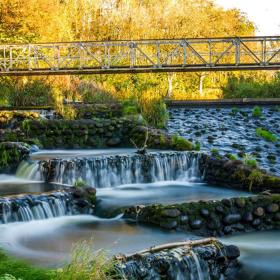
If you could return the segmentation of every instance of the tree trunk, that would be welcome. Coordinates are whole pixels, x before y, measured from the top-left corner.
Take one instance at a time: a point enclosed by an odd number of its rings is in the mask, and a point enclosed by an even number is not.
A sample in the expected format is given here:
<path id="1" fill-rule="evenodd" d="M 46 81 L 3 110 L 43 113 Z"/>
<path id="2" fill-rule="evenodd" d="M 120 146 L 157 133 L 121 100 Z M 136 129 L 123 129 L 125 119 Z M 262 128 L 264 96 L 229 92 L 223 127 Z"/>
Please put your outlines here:
<path id="1" fill-rule="evenodd" d="M 175 75 L 176 74 L 171 72 L 167 74 L 168 82 L 168 90 L 166 96 L 167 99 L 170 99 L 173 91 L 173 79 Z"/>
<path id="2" fill-rule="evenodd" d="M 200 72 L 199 79 L 199 89 L 200 97 L 205 97 L 203 94 L 203 82 L 206 76 L 206 75 L 203 71 L 201 74 Z"/>

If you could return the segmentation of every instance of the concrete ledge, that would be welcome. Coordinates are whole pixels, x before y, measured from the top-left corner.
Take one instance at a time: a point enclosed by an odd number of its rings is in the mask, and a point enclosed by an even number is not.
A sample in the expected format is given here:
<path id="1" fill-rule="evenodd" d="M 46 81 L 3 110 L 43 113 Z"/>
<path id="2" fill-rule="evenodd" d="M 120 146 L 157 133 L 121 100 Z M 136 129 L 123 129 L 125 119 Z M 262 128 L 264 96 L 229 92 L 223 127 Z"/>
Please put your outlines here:
<path id="1" fill-rule="evenodd" d="M 239 99 L 217 99 L 195 100 L 167 100 L 165 101 L 167 106 L 170 107 L 183 107 L 202 106 L 232 106 L 236 105 L 240 106 L 257 105 L 280 105 L 280 98 L 241 98 Z"/>

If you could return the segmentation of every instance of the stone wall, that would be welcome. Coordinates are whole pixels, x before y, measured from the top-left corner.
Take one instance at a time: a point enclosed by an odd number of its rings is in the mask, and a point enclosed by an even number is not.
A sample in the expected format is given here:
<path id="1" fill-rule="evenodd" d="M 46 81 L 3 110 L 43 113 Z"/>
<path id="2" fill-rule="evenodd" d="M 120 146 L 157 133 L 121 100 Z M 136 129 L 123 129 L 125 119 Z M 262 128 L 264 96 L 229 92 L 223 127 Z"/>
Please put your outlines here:
<path id="1" fill-rule="evenodd" d="M 154 205 L 143 207 L 133 207 L 125 210 L 123 215 L 127 218 L 137 219 L 140 222 L 156 225 L 162 228 L 189 231 L 194 232 L 199 235 L 206 236 L 221 236 L 237 232 L 247 232 L 257 230 L 266 230 L 280 228 L 280 195 L 273 195 L 269 196 L 259 195 L 250 197 L 241 197 L 229 199 L 225 199 L 218 201 L 203 201 L 186 203 L 170 206 Z"/>
<path id="2" fill-rule="evenodd" d="M 201 171 L 204 175 L 204 181 L 210 184 L 216 185 L 224 187 L 229 187 L 242 190 L 256 192 L 268 191 L 272 193 L 280 193 L 280 178 L 276 176 L 270 174 L 265 171 L 255 167 L 251 167 L 238 160 L 230 160 L 226 158 L 221 158 L 207 155 L 203 154 L 200 159 L 200 167 Z"/>
<path id="3" fill-rule="evenodd" d="M 113 103 L 111 104 L 77 104 L 73 105 L 74 110 L 75 108 L 76 114 L 76 119 L 84 119 L 103 118 L 109 118 L 107 119 L 118 117 L 123 117 L 123 105 L 120 103 Z"/>
<path id="4" fill-rule="evenodd" d="M 170 135 L 163 130 L 159 130 L 151 128 L 148 129 L 148 138 L 146 142 L 147 129 L 141 125 L 142 121 L 134 117 L 123 117 L 121 118 L 112 118 L 110 119 L 98 118 L 78 120 L 65 120 L 61 119 L 49 120 L 24 120 L 19 126 L 14 129 L 7 128 L 0 131 L 0 142 L 7 141 L 19 141 L 31 144 L 36 144 L 44 148 L 54 149 L 57 148 L 98 148 L 121 147 L 143 147 L 146 143 L 148 148 L 183 150 L 190 150 L 194 149 L 193 145 L 186 140 L 177 136 Z"/>

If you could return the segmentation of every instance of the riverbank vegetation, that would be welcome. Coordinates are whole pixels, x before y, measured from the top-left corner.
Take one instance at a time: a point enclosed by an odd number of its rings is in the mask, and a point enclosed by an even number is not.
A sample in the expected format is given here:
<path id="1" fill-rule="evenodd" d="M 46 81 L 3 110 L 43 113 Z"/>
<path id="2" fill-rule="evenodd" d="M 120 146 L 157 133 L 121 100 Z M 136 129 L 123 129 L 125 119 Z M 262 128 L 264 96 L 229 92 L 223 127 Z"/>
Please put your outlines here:
<path id="1" fill-rule="evenodd" d="M 108 259 L 103 251 L 100 250 L 94 253 L 93 252 L 91 242 L 82 241 L 84 242 L 79 242 L 73 245 L 71 259 L 68 264 L 67 264 L 61 268 L 55 269 L 50 269 L 33 267 L 26 263 L 6 255 L 2 252 L 0 252 L 0 280 L 73 280 L 104 280 L 123 279 L 118 272 L 115 266 L 116 262 Z"/>

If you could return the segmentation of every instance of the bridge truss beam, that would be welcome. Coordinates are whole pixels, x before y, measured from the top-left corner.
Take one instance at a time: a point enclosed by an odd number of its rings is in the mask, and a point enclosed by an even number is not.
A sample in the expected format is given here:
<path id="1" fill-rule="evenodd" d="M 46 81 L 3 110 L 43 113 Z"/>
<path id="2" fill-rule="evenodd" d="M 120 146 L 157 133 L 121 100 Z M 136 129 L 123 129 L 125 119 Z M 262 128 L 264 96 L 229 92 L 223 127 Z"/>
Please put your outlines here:
<path id="1" fill-rule="evenodd" d="M 120 41 L 77 42 L 31 44 L 20 44 L 0 45 L 0 76 L 41 75 L 74 74 L 106 74 L 129 73 L 166 72 L 224 71 L 243 70 L 273 70 L 280 69 L 280 36 L 272 37 L 251 37 L 187 39 Z"/>

